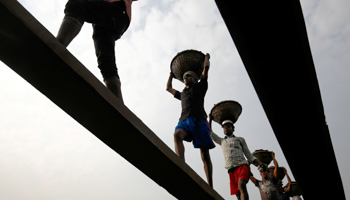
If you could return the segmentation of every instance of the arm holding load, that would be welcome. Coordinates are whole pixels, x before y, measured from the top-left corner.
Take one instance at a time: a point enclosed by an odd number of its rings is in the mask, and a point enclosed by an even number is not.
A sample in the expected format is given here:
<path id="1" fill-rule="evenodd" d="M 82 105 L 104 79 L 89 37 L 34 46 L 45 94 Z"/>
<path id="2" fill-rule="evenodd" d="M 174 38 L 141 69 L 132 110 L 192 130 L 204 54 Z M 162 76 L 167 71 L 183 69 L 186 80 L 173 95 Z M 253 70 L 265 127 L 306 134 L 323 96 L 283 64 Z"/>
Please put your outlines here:
<path id="1" fill-rule="evenodd" d="M 271 154 L 274 164 L 275 169 L 274 167 L 274 173 L 273 174 L 276 179 L 278 179 L 278 170 L 279 166 L 277 160 L 275 158 L 275 154 L 272 150 Z"/>
<path id="2" fill-rule="evenodd" d="M 203 77 L 208 77 L 208 72 L 210 67 L 210 63 L 209 58 L 210 60 L 210 55 L 208 52 L 205 56 L 204 64 L 204 68 L 202 74 Z"/>
<path id="3" fill-rule="evenodd" d="M 212 120 L 213 118 L 211 114 L 209 114 L 209 121 L 210 131 L 210 135 L 213 141 L 218 144 L 221 145 L 222 138 L 221 138 L 212 131 Z"/>
<path id="4" fill-rule="evenodd" d="M 282 167 L 287 178 L 288 182 L 287 192 L 288 191 L 292 190 L 291 189 L 292 182 L 288 174 L 286 169 L 283 167 Z"/>
<path id="5" fill-rule="evenodd" d="M 176 90 L 172 88 L 172 81 L 174 76 L 172 72 L 171 71 L 167 82 L 166 89 L 166 90 L 174 96 L 176 92 Z"/>

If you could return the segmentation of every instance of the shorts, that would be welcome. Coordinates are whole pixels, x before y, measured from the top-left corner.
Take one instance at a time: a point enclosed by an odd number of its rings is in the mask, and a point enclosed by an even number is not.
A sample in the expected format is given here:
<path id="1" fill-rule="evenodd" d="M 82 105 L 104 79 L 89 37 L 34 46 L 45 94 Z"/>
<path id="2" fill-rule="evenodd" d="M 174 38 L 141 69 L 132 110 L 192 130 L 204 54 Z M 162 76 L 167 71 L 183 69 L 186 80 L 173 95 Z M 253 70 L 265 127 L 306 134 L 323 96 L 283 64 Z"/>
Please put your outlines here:
<path id="1" fill-rule="evenodd" d="M 204 118 L 202 119 L 198 118 L 190 117 L 185 120 L 183 120 L 179 121 L 177 126 L 175 129 L 175 131 L 179 129 L 181 129 L 185 131 L 188 135 L 184 140 L 189 142 L 193 141 L 193 144 L 194 148 L 211 149 L 215 147 L 215 145 L 210 136 L 210 130 L 209 125 L 206 119 Z"/>
<path id="2" fill-rule="evenodd" d="M 125 32 L 129 25 L 129 18 L 126 12 L 125 4 L 123 1 L 115 2 L 109 2 L 102 0 L 69 0 L 66 5 L 64 12 L 65 14 L 65 18 L 69 18 L 76 21 L 78 24 L 82 25 L 86 22 L 99 25 L 106 26 L 112 28 L 116 30 L 121 34 Z"/>
<path id="3" fill-rule="evenodd" d="M 242 165 L 240 166 L 239 166 L 229 170 L 228 173 L 229 173 L 230 183 L 231 195 L 234 195 L 239 194 L 238 180 L 241 179 L 243 179 L 247 181 L 248 182 L 251 175 L 250 166 L 246 165 Z"/>
<path id="4" fill-rule="evenodd" d="M 73 20 L 82 25 L 86 22 L 93 24 L 93 37 L 98 64 L 100 70 L 104 80 L 114 77 L 119 78 L 118 70 L 116 65 L 115 52 L 115 41 L 119 39 L 129 27 L 130 22 L 126 10 L 125 3 L 122 1 L 112 3 L 101 0 L 69 0 L 66 5 L 65 12 L 65 18 Z"/>

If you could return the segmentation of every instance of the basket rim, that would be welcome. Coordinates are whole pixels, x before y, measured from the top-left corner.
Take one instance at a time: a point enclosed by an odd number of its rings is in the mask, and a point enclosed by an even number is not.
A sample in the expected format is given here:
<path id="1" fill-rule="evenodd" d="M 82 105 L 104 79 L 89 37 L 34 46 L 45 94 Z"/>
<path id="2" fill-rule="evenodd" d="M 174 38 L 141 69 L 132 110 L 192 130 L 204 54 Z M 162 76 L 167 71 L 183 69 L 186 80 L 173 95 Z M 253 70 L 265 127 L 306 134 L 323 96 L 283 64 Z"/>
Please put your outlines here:
<path id="1" fill-rule="evenodd" d="M 262 149 L 257 149 L 259 150 L 255 150 L 253 153 L 263 152 L 267 152 L 271 153 L 271 151 Z"/>
<path id="2" fill-rule="evenodd" d="M 173 73 L 172 69 L 173 63 L 177 57 L 188 52 L 193 52 L 198 53 L 204 57 L 205 57 L 205 54 L 202 52 L 198 50 L 192 49 L 186 49 L 188 50 L 184 50 L 180 52 L 179 52 L 175 55 L 171 61 L 170 66 L 170 71 Z M 179 79 L 178 77 L 174 76 L 174 78 L 175 78 L 181 81 L 182 82 L 183 82 L 182 78 Z"/>
<path id="3" fill-rule="evenodd" d="M 242 111 L 242 107 L 240 103 L 234 100 L 226 100 L 222 101 L 214 105 L 213 108 L 212 107 L 210 114 L 214 109 L 215 108 L 222 104 L 227 103 L 231 103 L 229 102 L 235 103 L 239 105 Z"/>
<path id="4" fill-rule="evenodd" d="M 233 100 L 225 100 L 223 101 L 222 101 L 214 105 L 212 109 L 210 111 L 210 115 L 212 115 L 214 109 L 223 104 L 228 103 L 233 103 L 239 106 L 240 108 L 240 114 L 238 115 L 239 117 L 242 112 L 242 108 L 241 104 L 237 101 Z M 218 123 L 219 123 L 218 120 L 218 119 L 213 118 L 214 121 Z M 234 124 L 236 122 L 235 120 Z M 238 121 L 238 118 L 237 119 Z"/>

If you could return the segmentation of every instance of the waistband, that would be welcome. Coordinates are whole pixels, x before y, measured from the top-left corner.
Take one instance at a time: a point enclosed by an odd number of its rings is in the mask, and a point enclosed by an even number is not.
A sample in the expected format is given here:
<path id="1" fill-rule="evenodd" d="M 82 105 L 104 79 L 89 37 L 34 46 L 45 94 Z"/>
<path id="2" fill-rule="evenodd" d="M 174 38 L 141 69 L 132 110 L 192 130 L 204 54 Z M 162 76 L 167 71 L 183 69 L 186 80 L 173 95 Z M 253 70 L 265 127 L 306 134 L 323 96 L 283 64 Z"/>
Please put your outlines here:
<path id="1" fill-rule="evenodd" d="M 245 165 L 249 166 L 250 165 L 246 163 L 239 166 L 237 166 L 235 167 L 231 166 L 227 168 L 228 172 L 233 171 L 237 168 L 243 165 Z"/>

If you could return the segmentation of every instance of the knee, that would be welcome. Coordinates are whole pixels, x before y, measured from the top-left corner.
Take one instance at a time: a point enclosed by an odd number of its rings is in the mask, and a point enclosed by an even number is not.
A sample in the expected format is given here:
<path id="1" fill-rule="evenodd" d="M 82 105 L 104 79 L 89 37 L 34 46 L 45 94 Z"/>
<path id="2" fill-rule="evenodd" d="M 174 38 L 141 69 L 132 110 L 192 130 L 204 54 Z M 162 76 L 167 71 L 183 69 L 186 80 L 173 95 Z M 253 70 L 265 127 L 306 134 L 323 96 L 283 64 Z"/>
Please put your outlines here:
<path id="1" fill-rule="evenodd" d="M 174 140 L 175 142 L 179 142 L 183 141 L 184 137 L 184 135 L 183 131 L 182 131 L 179 129 L 175 131 L 174 136 Z"/>
<path id="2" fill-rule="evenodd" d="M 87 11 L 86 8 L 86 2 L 81 0 L 69 0 L 66 5 L 65 8 L 64 12 L 65 14 L 65 19 L 66 17 L 71 18 L 77 20 L 77 22 L 81 25 L 83 24 L 86 18 Z"/>
<path id="3" fill-rule="evenodd" d="M 238 184 L 240 190 L 243 190 L 241 189 L 246 190 L 246 187 L 247 181 L 243 179 L 239 179 Z"/>

